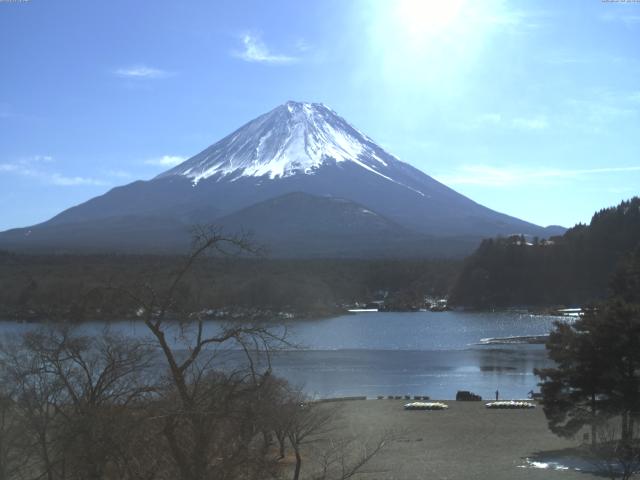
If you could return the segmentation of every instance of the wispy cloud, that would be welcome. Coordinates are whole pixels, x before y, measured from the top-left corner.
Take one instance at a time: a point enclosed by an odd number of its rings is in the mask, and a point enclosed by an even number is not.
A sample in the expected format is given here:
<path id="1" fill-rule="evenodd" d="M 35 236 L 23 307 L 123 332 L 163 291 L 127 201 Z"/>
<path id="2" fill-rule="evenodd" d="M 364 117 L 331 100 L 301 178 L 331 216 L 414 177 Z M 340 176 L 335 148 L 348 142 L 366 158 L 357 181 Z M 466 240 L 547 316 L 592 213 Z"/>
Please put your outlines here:
<path id="1" fill-rule="evenodd" d="M 560 49 L 550 52 L 541 52 L 537 58 L 540 62 L 554 66 L 566 67 L 570 66 L 579 67 L 599 66 L 603 68 L 610 66 L 623 67 L 627 69 L 631 66 L 637 66 L 637 60 L 632 57 L 604 52 L 599 52 L 579 50 Z"/>
<path id="2" fill-rule="evenodd" d="M 172 73 L 164 70 L 143 65 L 132 66 L 119 68 L 114 71 L 115 75 L 126 78 L 139 79 L 155 79 L 164 78 L 172 75 Z"/>
<path id="3" fill-rule="evenodd" d="M 24 165 L 39 164 L 46 163 L 50 163 L 54 162 L 54 158 L 50 155 L 33 155 L 33 156 L 22 158 L 17 161 L 18 164 Z"/>
<path id="4" fill-rule="evenodd" d="M 470 130 L 488 127 L 499 127 L 507 129 L 526 130 L 532 131 L 539 130 L 543 130 L 549 128 L 549 122 L 546 116 L 542 115 L 511 117 L 495 112 L 490 112 L 477 115 L 456 123 L 455 126 L 464 130 Z"/>
<path id="5" fill-rule="evenodd" d="M 14 162 L 0 163 L 0 173 L 12 174 L 27 177 L 35 178 L 47 184 L 58 186 L 104 186 L 109 185 L 109 183 L 99 179 L 89 177 L 77 176 L 70 176 L 56 172 L 52 172 L 42 168 L 42 163 L 50 163 L 54 161 L 53 157 L 46 155 L 35 155 L 35 156 L 24 158 Z"/>
<path id="6" fill-rule="evenodd" d="M 243 50 L 231 52 L 237 57 L 245 61 L 250 62 L 278 65 L 290 64 L 299 60 L 299 58 L 293 56 L 282 54 L 272 52 L 270 48 L 263 42 L 259 36 L 249 33 L 245 33 L 241 38 Z"/>
<path id="7" fill-rule="evenodd" d="M 107 170 L 101 170 L 101 173 L 107 176 L 122 179 L 129 179 L 133 177 L 133 174 L 127 171 L 121 170 L 105 169 Z"/>
<path id="8" fill-rule="evenodd" d="M 539 29 L 545 27 L 548 22 L 549 13 L 542 11 L 535 12 L 531 11 L 509 11 L 505 10 L 498 13 L 481 13 L 476 17 L 476 21 L 481 21 L 501 27 L 512 28 L 521 30 L 524 29 Z"/>
<path id="9" fill-rule="evenodd" d="M 549 124 L 545 116 L 536 116 L 534 117 L 521 117 L 515 118 L 511 121 L 512 127 L 523 130 L 542 130 L 548 128 Z"/>
<path id="10" fill-rule="evenodd" d="M 617 8 L 615 12 L 608 12 L 604 14 L 600 17 L 602 21 L 609 22 L 621 22 L 628 26 L 640 25 L 640 15 L 636 13 L 638 10 L 634 10 L 634 13 L 630 13 L 622 8 L 622 10 Z"/>
<path id="11" fill-rule="evenodd" d="M 37 172 L 38 176 L 44 179 L 54 185 L 61 186 L 84 186 L 88 185 L 99 186 L 106 186 L 111 184 L 103 180 L 88 177 L 76 176 L 68 176 L 56 173 Z"/>
<path id="12" fill-rule="evenodd" d="M 578 55 L 574 53 L 560 52 L 555 51 L 549 54 L 542 58 L 542 62 L 543 61 L 549 64 L 556 65 L 583 65 L 593 63 L 597 60 L 593 56 L 589 57 L 582 55 Z"/>
<path id="13" fill-rule="evenodd" d="M 474 123 L 479 126 L 480 125 L 497 125 L 502 123 L 503 119 L 502 115 L 498 113 L 485 113 L 477 116 Z"/>
<path id="14" fill-rule="evenodd" d="M 613 131 L 613 125 L 618 125 L 620 130 L 636 124 L 639 115 L 635 98 L 638 92 L 624 93 L 616 92 L 602 91 L 594 91 L 588 98 L 565 98 L 564 121 L 566 127 L 577 128 L 590 133 L 605 133 Z"/>
<path id="15" fill-rule="evenodd" d="M 438 175 L 434 178 L 447 185 L 472 185 L 496 187 L 508 187 L 526 184 L 548 184 L 554 180 L 565 179 L 573 179 L 593 175 L 640 172 L 640 166 L 628 166 L 581 169 L 534 168 L 508 167 L 499 167 L 487 165 L 465 165 L 458 168 L 453 172 Z"/>
<path id="16" fill-rule="evenodd" d="M 180 156 L 165 155 L 160 157 L 149 159 L 144 162 L 145 164 L 150 165 L 166 167 L 173 167 L 183 162 L 188 158 Z"/>
<path id="17" fill-rule="evenodd" d="M 295 42 L 295 49 L 299 52 L 303 53 L 312 50 L 312 48 L 311 44 L 307 42 L 304 38 L 298 38 Z"/>

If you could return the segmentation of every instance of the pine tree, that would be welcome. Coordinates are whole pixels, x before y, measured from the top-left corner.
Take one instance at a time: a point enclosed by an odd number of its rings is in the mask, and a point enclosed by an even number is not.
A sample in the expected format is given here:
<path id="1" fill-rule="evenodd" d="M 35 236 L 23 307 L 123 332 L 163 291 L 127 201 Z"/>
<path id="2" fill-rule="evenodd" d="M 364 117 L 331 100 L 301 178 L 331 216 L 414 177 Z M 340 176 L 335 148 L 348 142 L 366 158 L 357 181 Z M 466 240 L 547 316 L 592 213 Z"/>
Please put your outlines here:
<path id="1" fill-rule="evenodd" d="M 620 466 L 622 478 L 628 478 L 640 465 L 640 442 L 638 424 L 640 416 L 640 306 L 638 302 L 637 275 L 640 262 L 640 248 L 626 262 L 616 274 L 612 283 L 612 297 L 597 307 L 588 311 L 574 323 L 557 323 L 546 345 L 549 357 L 556 363 L 554 367 L 534 371 L 540 376 L 544 410 L 550 429 L 559 436 L 572 437 L 587 425 L 591 427 L 592 453 L 605 461 L 606 466 L 614 462 Z M 596 447 L 598 432 L 610 432 L 617 423 L 616 435 L 600 435 L 604 443 Z"/>

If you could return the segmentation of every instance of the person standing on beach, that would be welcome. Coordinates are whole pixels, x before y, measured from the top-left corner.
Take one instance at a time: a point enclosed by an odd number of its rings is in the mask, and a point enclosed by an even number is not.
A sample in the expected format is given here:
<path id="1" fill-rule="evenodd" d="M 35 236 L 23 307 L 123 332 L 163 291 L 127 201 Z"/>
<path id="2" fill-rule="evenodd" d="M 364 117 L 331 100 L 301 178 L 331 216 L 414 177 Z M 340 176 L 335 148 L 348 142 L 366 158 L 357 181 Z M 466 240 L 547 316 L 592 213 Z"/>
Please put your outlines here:
<path id="1" fill-rule="evenodd" d="M 495 393 L 495 400 L 498 401 L 499 397 L 499 390 L 496 390 Z"/>

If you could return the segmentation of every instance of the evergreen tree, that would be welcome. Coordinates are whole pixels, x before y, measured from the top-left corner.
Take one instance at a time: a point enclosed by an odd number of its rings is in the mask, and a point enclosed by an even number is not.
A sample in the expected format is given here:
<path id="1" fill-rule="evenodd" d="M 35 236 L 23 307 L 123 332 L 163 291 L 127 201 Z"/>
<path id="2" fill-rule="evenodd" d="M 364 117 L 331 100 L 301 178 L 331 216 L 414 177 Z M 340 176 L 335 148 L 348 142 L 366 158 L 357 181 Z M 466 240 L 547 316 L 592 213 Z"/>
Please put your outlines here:
<path id="1" fill-rule="evenodd" d="M 587 425 L 591 427 L 592 446 L 596 447 L 597 431 L 610 432 L 612 425 L 618 423 L 617 434 L 602 439 L 607 443 L 593 449 L 593 454 L 600 455 L 605 452 L 607 466 L 613 461 L 619 464 L 622 478 L 629 478 L 640 461 L 640 439 L 638 435 L 638 420 L 640 416 L 640 303 L 638 303 L 637 276 L 640 259 L 640 250 L 636 250 L 615 275 L 612 284 L 612 297 L 573 323 L 557 323 L 546 345 L 549 356 L 555 363 L 554 367 L 534 371 L 540 376 L 544 410 L 550 429 L 559 436 L 572 437 Z"/>
<path id="2" fill-rule="evenodd" d="M 556 367 L 534 370 L 541 379 L 541 390 L 544 401 L 544 410 L 550 430 L 557 435 L 565 437 L 574 437 L 584 426 L 591 426 L 591 440 L 595 445 L 597 424 L 605 419 L 610 409 L 610 399 L 604 394 L 610 389 L 607 363 L 603 357 L 603 349 L 599 346 L 598 331 L 599 316 L 591 313 L 572 324 L 558 322 L 546 345 L 549 358 L 554 361 Z"/>

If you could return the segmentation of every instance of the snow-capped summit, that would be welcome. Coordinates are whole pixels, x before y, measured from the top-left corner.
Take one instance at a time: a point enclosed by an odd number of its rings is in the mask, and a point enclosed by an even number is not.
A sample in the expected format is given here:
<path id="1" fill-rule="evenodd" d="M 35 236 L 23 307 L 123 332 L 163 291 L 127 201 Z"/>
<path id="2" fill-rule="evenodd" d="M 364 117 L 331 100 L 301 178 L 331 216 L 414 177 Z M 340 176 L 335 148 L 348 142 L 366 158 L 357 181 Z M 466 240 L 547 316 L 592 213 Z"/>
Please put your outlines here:
<path id="1" fill-rule="evenodd" d="M 161 178 L 176 175 L 188 176 L 195 185 L 202 180 L 213 177 L 220 179 L 235 180 L 242 177 L 254 177 L 283 178 L 298 174 L 312 174 L 325 164 L 352 162 L 367 170 L 389 180 L 388 164 L 399 161 L 375 144 L 370 138 L 360 132 L 324 104 L 290 101 L 258 117 L 190 159 L 157 177 Z"/>

